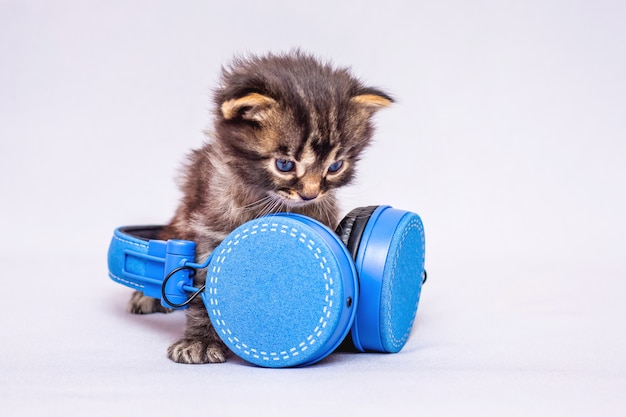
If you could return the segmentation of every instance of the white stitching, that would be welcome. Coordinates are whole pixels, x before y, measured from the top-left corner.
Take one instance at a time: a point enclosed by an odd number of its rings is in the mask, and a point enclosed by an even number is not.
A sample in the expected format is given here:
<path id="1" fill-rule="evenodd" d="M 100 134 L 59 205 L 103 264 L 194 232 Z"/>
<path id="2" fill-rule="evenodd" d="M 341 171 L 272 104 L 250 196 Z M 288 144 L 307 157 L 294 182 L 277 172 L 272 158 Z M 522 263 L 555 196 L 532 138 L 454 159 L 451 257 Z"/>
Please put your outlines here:
<path id="1" fill-rule="evenodd" d="M 282 359 L 286 360 L 299 354 L 307 350 L 309 346 L 314 344 L 317 340 L 323 333 L 327 326 L 327 320 L 331 315 L 332 304 L 333 288 L 329 288 L 328 281 L 332 287 L 333 280 L 328 277 L 331 273 L 326 259 L 322 257 L 321 268 L 326 271 L 323 275 L 326 282 L 325 287 L 327 293 L 324 299 L 327 305 L 323 309 L 323 313 L 320 317 L 319 322 L 320 323 L 310 335 L 306 337 L 308 344 L 303 341 L 297 346 L 291 347 L 286 351 L 278 353 L 276 352 L 258 352 L 253 348 L 243 350 L 237 345 L 234 347 L 247 355 L 259 359 L 259 353 L 264 361 L 272 360 L 277 361 Z M 316 254 L 322 251 L 314 245 L 316 243 L 311 240 L 304 240 L 308 237 L 294 228 L 291 228 L 289 235 L 301 243 L 311 251 L 316 258 L 320 257 Z M 288 229 L 288 225 L 282 225 L 280 230 L 273 228 L 269 229 L 265 228 L 259 229 L 258 232 L 279 232 L 287 234 L 284 229 Z M 233 332 L 227 327 L 226 323 L 223 319 L 216 322 L 219 327 L 225 326 L 225 328 L 220 329 L 223 334 L 225 330 L 229 333 Z M 210 284 L 214 285 L 217 284 L 218 279 L 217 275 L 212 274 L 209 279 Z M 248 236 L 247 234 L 242 237 L 238 235 L 225 244 L 230 245 L 233 239 L 244 239 Z M 210 297 L 210 303 L 217 305 L 219 301 L 214 297 Z M 223 254 L 220 261 L 223 263 L 228 254 Z M 213 311 L 221 316 L 221 311 L 218 309 Z M 214 267 L 212 273 L 219 273 Z M 213 286 L 209 288 L 210 294 Z M 275 224 L 271 225 L 275 227 L 279 225 Z M 248 229 L 241 233 L 247 233 Z M 233 244 L 238 244 L 238 240 Z M 259 226 L 254 226 L 255 229 Z"/>
<path id="2" fill-rule="evenodd" d="M 134 246 L 145 249 L 149 248 L 147 244 L 142 244 L 125 239 L 121 238 L 116 235 L 114 235 L 113 238 L 123 243 L 127 243 Z"/>

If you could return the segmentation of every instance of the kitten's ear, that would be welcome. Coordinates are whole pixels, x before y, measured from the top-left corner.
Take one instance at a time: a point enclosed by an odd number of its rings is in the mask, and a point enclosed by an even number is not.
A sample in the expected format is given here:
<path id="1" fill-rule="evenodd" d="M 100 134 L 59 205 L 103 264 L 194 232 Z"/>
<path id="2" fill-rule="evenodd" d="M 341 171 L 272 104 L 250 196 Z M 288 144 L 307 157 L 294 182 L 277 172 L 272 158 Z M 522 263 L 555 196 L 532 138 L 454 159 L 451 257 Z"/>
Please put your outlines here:
<path id="1" fill-rule="evenodd" d="M 276 101 L 270 97 L 257 93 L 251 93 L 247 95 L 239 98 L 226 100 L 221 107 L 221 111 L 224 119 L 229 120 L 239 117 L 245 120 L 261 122 L 267 114 L 267 111 L 276 104 Z"/>
<path id="2" fill-rule="evenodd" d="M 360 107 L 373 112 L 374 111 L 387 107 L 393 103 L 394 101 L 390 96 L 378 90 L 374 89 L 367 89 L 354 96 L 350 100 L 350 102 Z"/>

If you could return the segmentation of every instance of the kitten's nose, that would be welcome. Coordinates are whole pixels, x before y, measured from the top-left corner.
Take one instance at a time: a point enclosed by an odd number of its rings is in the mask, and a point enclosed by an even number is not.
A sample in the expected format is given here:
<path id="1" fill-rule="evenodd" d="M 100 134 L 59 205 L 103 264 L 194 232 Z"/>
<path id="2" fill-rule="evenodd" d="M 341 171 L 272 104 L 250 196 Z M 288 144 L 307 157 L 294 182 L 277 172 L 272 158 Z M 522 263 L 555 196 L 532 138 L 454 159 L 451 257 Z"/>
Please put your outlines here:
<path id="1" fill-rule="evenodd" d="M 298 194 L 303 201 L 309 201 L 313 200 L 317 197 L 319 193 L 315 192 L 316 193 L 298 193 Z"/>

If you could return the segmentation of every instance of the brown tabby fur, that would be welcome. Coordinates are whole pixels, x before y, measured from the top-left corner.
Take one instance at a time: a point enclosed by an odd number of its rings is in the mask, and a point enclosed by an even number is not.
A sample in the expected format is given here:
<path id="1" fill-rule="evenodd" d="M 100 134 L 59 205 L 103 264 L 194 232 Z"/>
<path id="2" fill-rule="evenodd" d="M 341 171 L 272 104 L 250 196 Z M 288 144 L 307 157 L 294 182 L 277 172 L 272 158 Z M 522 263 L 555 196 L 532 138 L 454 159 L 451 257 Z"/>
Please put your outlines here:
<path id="1" fill-rule="evenodd" d="M 392 103 L 392 98 L 380 90 L 364 86 L 344 68 L 336 68 L 298 50 L 283 55 L 251 56 L 234 60 L 230 67 L 223 69 L 221 84 L 214 94 L 214 131 L 209 142 L 191 153 L 181 183 L 183 198 L 174 216 L 161 237 L 187 239 L 197 242 L 198 262 L 207 259 L 213 249 L 235 228 L 245 222 L 266 214 L 282 211 L 297 212 L 314 218 L 334 229 L 339 220 L 335 189 L 351 182 L 355 174 L 355 166 L 363 150 L 370 142 L 373 131 L 371 117 L 378 110 Z M 187 326 L 183 338 L 168 348 L 168 357 L 174 361 L 182 363 L 224 362 L 229 352 L 214 330 L 202 301 L 198 297 L 187 311 Z M 155 300 L 136 292 L 130 302 L 129 311 L 139 314 L 167 311 Z M 294 164 L 292 170 L 284 173 L 277 168 L 277 160 Z M 205 275 L 201 272 L 195 275 L 195 286 L 204 283 Z M 339 170 L 330 173 L 329 166 L 342 160 Z"/>

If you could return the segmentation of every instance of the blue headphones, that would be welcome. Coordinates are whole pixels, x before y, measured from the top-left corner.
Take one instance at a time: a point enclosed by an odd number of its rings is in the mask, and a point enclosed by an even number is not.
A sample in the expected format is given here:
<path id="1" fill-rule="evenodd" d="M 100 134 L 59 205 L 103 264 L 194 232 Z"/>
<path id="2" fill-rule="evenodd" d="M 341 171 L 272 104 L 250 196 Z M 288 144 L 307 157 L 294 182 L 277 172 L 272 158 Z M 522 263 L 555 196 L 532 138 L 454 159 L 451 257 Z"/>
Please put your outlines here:
<path id="1" fill-rule="evenodd" d="M 184 308 L 192 298 L 201 295 L 214 327 L 224 342 L 237 356 L 262 367 L 287 367 L 313 364 L 328 356 L 345 340 L 360 352 L 399 352 L 405 344 L 412 327 L 426 275 L 424 268 L 424 227 L 418 214 L 383 206 L 372 206 L 354 209 L 343 219 L 335 232 L 316 220 L 297 214 L 281 213 L 263 217 L 245 223 L 229 234 L 203 264 L 195 263 L 195 242 L 176 240 L 162 241 L 157 238 L 161 226 L 125 227 L 116 229 L 108 252 L 109 274 L 113 280 L 161 300 L 165 307 Z M 204 288 L 193 288 L 193 270 L 207 268 Z"/>

